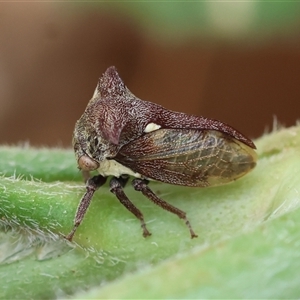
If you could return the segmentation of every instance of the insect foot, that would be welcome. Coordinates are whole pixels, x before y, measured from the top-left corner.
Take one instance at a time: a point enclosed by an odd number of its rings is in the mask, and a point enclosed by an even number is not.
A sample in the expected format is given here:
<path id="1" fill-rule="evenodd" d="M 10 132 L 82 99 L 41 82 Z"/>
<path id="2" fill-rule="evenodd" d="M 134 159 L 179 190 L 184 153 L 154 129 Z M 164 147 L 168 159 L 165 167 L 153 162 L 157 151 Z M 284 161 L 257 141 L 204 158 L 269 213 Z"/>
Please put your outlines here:
<path id="1" fill-rule="evenodd" d="M 220 121 L 202 117 L 169 110 L 157 104 L 139 99 L 128 89 L 120 77 L 115 67 L 109 67 L 99 79 L 96 89 L 83 114 L 76 123 L 73 135 L 73 146 L 78 167 L 83 173 L 86 181 L 90 171 L 98 171 L 99 175 L 87 180 L 87 190 L 80 202 L 75 218 L 73 231 L 65 238 L 71 240 L 77 228 L 80 224 L 89 205 L 94 192 L 104 183 L 107 177 L 112 176 L 110 183 L 110 190 L 128 210 L 140 220 L 144 237 L 150 235 L 141 212 L 126 196 L 123 189 L 128 180 L 129 176 L 135 177 L 132 184 L 135 190 L 139 191 L 157 205 L 184 220 L 189 230 L 192 238 L 197 237 L 190 224 L 185 212 L 175 207 L 156 196 L 148 186 L 148 181 L 143 178 L 170 184 L 191 187 L 204 187 L 216 186 L 232 182 L 249 173 L 256 165 L 257 156 L 255 151 L 256 147 L 251 140 L 234 128 Z"/>

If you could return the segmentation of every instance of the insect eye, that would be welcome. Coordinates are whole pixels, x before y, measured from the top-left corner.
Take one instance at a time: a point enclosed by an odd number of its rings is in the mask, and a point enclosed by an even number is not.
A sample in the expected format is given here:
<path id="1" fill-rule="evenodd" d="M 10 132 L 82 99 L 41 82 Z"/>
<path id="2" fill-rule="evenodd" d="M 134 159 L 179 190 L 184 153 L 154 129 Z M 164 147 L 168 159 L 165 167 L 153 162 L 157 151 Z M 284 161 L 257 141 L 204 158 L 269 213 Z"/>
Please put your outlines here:
<path id="1" fill-rule="evenodd" d="M 99 163 L 93 160 L 88 156 L 86 155 L 82 155 L 78 160 L 78 167 L 82 170 L 86 171 L 90 171 L 98 169 L 99 165 Z"/>
<path id="2" fill-rule="evenodd" d="M 99 142 L 98 138 L 96 137 L 95 136 L 94 141 L 95 146 L 98 146 Z"/>

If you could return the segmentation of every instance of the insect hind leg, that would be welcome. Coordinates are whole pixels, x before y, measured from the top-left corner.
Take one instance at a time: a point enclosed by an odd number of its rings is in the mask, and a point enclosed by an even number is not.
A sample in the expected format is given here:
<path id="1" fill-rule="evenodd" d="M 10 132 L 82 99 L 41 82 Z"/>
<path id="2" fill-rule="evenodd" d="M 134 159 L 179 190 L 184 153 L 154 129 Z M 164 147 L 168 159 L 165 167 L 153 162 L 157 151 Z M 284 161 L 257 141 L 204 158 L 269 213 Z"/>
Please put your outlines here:
<path id="1" fill-rule="evenodd" d="M 132 184 L 135 190 L 140 191 L 150 200 L 155 204 L 168 211 L 178 216 L 179 218 L 184 220 L 186 225 L 189 229 L 191 237 L 192 238 L 198 237 L 193 230 L 189 221 L 186 216 L 186 213 L 183 211 L 156 196 L 154 192 L 148 187 L 148 180 L 137 178 L 132 181 Z"/>
<path id="2" fill-rule="evenodd" d="M 142 229 L 143 229 L 143 236 L 146 237 L 151 235 L 151 234 L 146 227 L 146 224 L 145 224 L 143 215 L 139 209 L 130 201 L 124 192 L 123 189 L 127 182 L 129 177 L 121 177 L 119 178 L 113 177 L 110 182 L 110 191 L 114 194 L 115 194 L 118 199 L 122 205 L 138 218 L 140 220 Z"/>

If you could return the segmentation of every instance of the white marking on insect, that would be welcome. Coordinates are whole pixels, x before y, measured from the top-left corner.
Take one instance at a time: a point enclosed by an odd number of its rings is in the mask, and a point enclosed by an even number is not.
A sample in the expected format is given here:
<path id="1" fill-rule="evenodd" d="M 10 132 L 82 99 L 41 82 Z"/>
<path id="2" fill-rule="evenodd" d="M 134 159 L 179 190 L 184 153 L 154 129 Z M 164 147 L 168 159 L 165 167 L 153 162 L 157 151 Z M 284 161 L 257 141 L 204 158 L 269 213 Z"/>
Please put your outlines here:
<path id="1" fill-rule="evenodd" d="M 159 125 L 154 123 L 150 123 L 145 127 L 144 132 L 147 133 L 160 129 L 162 127 Z"/>
<path id="2" fill-rule="evenodd" d="M 97 97 L 99 93 L 98 86 L 97 86 L 92 97 L 92 99 Z"/>
<path id="3" fill-rule="evenodd" d="M 137 178 L 141 178 L 141 174 L 133 172 L 132 170 L 126 167 L 114 160 L 109 160 L 105 159 L 105 160 L 100 162 L 100 165 L 98 169 L 96 170 L 100 173 L 99 174 L 106 177 L 107 176 L 111 176 L 119 177 L 124 174 L 133 176 Z"/>

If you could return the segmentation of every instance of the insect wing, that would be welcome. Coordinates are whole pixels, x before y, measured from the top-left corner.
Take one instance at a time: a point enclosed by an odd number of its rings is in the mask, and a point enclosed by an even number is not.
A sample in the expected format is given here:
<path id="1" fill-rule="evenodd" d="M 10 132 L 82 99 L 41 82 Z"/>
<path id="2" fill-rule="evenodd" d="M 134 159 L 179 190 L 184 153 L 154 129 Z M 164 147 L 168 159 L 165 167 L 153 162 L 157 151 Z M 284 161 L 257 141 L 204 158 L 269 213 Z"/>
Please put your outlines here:
<path id="1" fill-rule="evenodd" d="M 250 171 L 256 165 L 256 154 L 253 149 L 241 142 L 221 132 L 212 130 L 174 129 L 160 129 L 146 134 L 122 147 L 117 155 L 114 159 L 125 166 L 149 179 L 152 179 L 172 184 L 191 186 L 206 186 L 217 185 L 229 182 L 242 176 Z"/>

